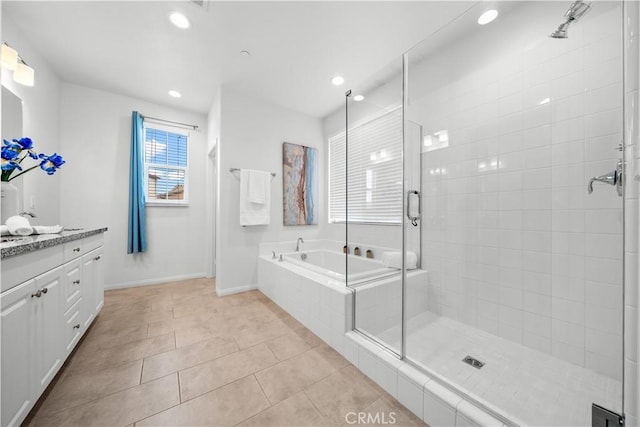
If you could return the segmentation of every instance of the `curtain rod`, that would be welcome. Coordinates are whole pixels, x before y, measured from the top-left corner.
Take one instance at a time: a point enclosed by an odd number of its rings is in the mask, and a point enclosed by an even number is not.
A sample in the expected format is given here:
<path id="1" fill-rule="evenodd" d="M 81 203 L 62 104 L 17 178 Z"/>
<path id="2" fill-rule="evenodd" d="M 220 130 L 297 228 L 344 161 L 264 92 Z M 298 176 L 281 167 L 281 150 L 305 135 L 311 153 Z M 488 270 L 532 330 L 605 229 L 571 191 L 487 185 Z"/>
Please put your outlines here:
<path id="1" fill-rule="evenodd" d="M 166 123 L 168 123 L 185 127 L 194 129 L 194 130 L 198 129 L 198 126 L 196 125 L 189 124 L 178 122 L 168 120 L 149 116 L 143 115 L 141 114 L 144 119 L 148 119 Z"/>

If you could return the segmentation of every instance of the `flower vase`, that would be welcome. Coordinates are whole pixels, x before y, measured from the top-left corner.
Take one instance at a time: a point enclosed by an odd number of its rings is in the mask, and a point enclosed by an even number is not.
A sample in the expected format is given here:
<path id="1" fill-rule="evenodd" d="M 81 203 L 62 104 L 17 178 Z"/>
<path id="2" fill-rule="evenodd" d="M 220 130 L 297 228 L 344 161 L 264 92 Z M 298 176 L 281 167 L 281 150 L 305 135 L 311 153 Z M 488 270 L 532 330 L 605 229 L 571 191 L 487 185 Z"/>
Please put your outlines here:
<path id="1" fill-rule="evenodd" d="M 1 223 L 5 225 L 7 218 L 19 214 L 19 191 L 17 187 L 9 182 L 4 182 L 4 180 L 1 184 L 1 199 L 0 203 Z"/>

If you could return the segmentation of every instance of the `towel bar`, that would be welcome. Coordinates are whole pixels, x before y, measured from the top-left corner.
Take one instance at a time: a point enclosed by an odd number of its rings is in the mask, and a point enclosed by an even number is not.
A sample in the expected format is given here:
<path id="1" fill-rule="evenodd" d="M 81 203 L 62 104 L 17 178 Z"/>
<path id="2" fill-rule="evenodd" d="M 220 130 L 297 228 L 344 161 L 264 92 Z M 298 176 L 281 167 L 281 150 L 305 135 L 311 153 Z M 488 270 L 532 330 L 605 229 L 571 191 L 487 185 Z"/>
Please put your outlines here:
<path id="1" fill-rule="evenodd" d="M 231 172 L 231 173 L 240 171 L 242 169 L 236 168 L 231 168 L 230 167 L 229 172 Z M 272 172 L 271 171 L 271 175 L 272 177 L 276 177 L 276 173 Z"/>

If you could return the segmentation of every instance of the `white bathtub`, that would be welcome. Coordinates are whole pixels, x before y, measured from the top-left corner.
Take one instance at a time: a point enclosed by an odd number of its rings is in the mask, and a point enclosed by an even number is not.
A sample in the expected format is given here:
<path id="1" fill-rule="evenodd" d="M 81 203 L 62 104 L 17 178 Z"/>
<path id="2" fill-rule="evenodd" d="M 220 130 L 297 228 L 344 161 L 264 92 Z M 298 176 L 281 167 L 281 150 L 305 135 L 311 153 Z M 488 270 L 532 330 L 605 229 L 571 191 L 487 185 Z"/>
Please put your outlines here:
<path id="1" fill-rule="evenodd" d="M 290 263 L 294 264 L 339 282 L 344 283 L 348 280 L 349 285 L 353 285 L 376 279 L 390 276 L 399 273 L 399 269 L 385 267 L 380 260 L 367 258 L 362 256 L 348 255 L 346 262 L 344 253 L 321 249 L 299 252 L 294 252 L 283 254 L 284 261 Z M 348 261 L 348 274 L 345 276 L 345 270 Z"/>

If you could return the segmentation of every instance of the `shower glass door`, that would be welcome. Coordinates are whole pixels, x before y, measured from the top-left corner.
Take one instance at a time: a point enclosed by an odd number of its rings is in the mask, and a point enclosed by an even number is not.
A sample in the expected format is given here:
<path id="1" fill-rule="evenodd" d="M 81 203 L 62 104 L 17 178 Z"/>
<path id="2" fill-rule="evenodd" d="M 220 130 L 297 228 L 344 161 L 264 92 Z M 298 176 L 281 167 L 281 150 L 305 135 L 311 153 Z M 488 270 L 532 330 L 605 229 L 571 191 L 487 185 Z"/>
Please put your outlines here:
<path id="1" fill-rule="evenodd" d="M 366 82 L 352 88 L 347 94 L 347 115 L 345 135 L 332 138 L 329 143 L 330 160 L 344 166 L 345 203 L 344 218 L 337 218 L 346 223 L 346 243 L 347 285 L 354 291 L 354 329 L 400 357 L 402 345 L 402 289 L 403 159 L 402 79 L 402 64 L 399 58 L 395 63 L 383 69 Z M 341 182 L 338 178 L 339 171 L 331 167 L 330 183 Z M 338 195 L 340 191 L 331 190 L 331 194 Z"/>
<path id="2" fill-rule="evenodd" d="M 497 2 L 498 19 L 481 26 L 477 20 L 489 7 L 482 2 L 405 54 L 405 96 L 404 100 L 405 160 L 420 158 L 422 208 L 418 227 L 421 231 L 421 269 L 426 271 L 426 280 L 412 281 L 412 270 L 405 271 L 405 359 L 440 377 L 445 384 L 467 390 L 470 399 L 480 406 L 495 407 L 528 425 L 591 425 L 591 403 L 622 413 L 623 267 L 623 198 L 617 193 L 615 169 L 623 154 L 618 148 L 623 139 L 623 85 L 622 2 L 593 1 L 589 10 L 569 2 L 517 2 Z M 568 7 L 578 7 L 580 16 L 566 24 Z M 410 135 L 411 125 L 420 130 L 418 139 Z M 415 227 L 405 218 L 405 231 Z M 426 305 L 408 303 L 419 301 L 426 295 Z M 405 168 L 405 183 L 411 178 Z M 405 235 L 405 247 L 412 241 Z"/>

